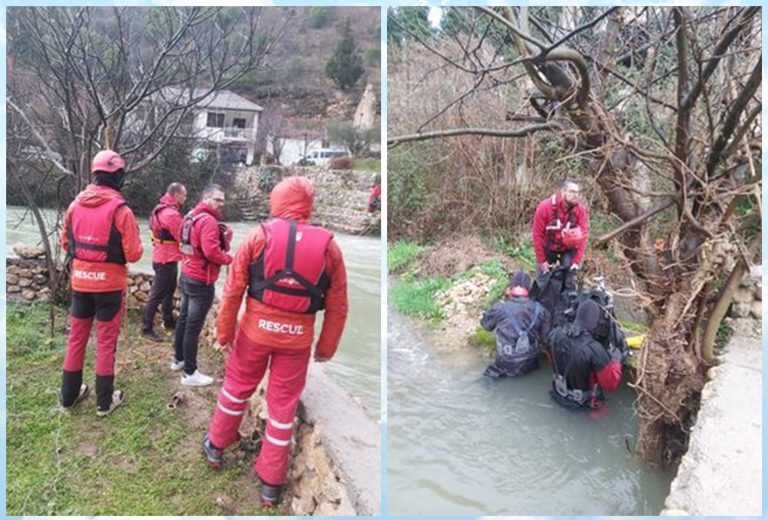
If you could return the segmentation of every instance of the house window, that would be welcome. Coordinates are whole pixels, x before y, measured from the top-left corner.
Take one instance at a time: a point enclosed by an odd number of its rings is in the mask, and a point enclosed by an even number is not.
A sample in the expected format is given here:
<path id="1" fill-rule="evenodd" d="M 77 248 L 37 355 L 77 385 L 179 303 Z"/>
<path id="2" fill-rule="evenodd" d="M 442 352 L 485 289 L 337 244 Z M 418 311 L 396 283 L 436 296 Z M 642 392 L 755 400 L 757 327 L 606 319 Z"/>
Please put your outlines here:
<path id="1" fill-rule="evenodd" d="M 245 129 L 246 127 L 246 119 L 244 118 L 234 118 L 233 121 L 233 127 L 236 128 Z"/>
<path id="2" fill-rule="evenodd" d="M 207 112 L 207 127 L 222 128 L 224 127 L 224 123 L 225 113 L 219 113 Z"/>

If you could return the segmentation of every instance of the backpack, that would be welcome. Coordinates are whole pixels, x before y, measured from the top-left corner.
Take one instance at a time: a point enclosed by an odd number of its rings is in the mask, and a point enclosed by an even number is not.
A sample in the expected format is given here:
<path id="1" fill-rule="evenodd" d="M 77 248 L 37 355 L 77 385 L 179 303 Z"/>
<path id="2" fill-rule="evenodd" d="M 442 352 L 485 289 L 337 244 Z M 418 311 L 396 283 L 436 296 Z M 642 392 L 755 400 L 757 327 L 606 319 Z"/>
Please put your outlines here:
<path id="1" fill-rule="evenodd" d="M 180 247 L 181 252 L 186 255 L 193 256 L 195 253 L 195 249 L 191 242 L 191 233 L 194 225 L 205 213 L 199 213 L 194 215 L 190 212 L 185 215 L 183 222 L 181 234 Z"/>
<path id="2" fill-rule="evenodd" d="M 595 340 L 602 344 L 607 351 L 611 347 L 619 349 L 623 357 L 629 356 L 629 351 L 624 333 L 619 326 L 615 314 L 615 309 L 611 295 L 602 289 L 597 288 L 589 290 L 583 290 L 570 295 L 570 301 L 568 307 L 564 313 L 569 322 L 575 320 L 576 310 L 581 302 L 590 299 L 596 302 L 600 307 L 602 312 L 596 328 L 592 334 Z"/>
<path id="3" fill-rule="evenodd" d="M 513 352 L 510 345 L 504 345 L 504 350 L 510 350 L 509 352 L 505 351 L 502 353 L 507 356 L 511 356 L 515 353 L 525 353 L 530 352 L 533 348 L 530 336 L 531 329 L 534 329 L 537 324 L 542 308 L 540 305 L 534 305 L 534 312 L 531 322 L 527 328 L 523 329 L 514 313 L 509 310 L 508 309 L 507 316 L 517 336 L 516 344 Z"/>

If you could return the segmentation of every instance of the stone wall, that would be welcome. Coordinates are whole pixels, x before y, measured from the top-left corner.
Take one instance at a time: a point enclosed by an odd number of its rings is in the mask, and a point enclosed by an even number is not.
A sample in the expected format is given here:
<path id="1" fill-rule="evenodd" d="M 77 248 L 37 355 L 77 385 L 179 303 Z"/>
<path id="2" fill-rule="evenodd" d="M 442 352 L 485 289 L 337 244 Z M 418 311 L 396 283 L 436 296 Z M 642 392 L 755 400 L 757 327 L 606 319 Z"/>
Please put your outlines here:
<path id="1" fill-rule="evenodd" d="M 47 267 L 43 258 L 18 258 L 8 257 L 6 263 L 6 292 L 9 299 L 22 299 L 28 301 L 48 301 L 50 297 L 49 279 Z M 146 273 L 128 273 L 128 288 L 126 302 L 127 308 L 141 308 L 148 300 L 154 275 Z M 178 287 L 174 296 L 176 309 L 178 309 L 180 298 L 180 292 Z M 67 291 L 67 287 L 63 287 L 59 290 Z"/>
<path id="2" fill-rule="evenodd" d="M 338 453 L 348 453 L 361 448 L 347 446 L 350 442 L 349 433 L 341 434 L 331 433 L 335 428 L 327 428 L 318 418 L 323 412 L 313 409 L 328 405 L 323 403 L 326 399 L 313 399 L 307 394 L 335 392 L 336 407 L 342 399 L 333 383 L 325 377 L 316 373 L 305 393 L 296 419 L 295 440 L 285 493 L 281 501 L 282 511 L 291 515 L 354 516 L 360 514 L 372 514 L 378 510 L 378 501 L 372 506 L 373 500 L 360 500 L 361 489 L 368 486 L 346 477 L 359 472 L 346 461 L 340 462 Z M 51 295 L 48 285 L 48 271 L 43 258 L 8 258 L 6 265 L 7 295 L 9 299 L 22 299 L 26 301 L 47 301 Z M 147 300 L 154 275 L 143 273 L 129 273 L 127 307 L 132 308 L 141 308 Z M 210 346 L 215 342 L 215 324 L 218 313 L 218 302 L 215 302 L 207 318 L 199 344 Z M 251 428 L 254 432 L 263 428 L 262 397 L 259 391 L 252 400 L 251 415 L 257 418 Z M 347 419 L 356 413 L 350 406 L 358 406 L 347 396 Z M 180 295 L 177 288 L 175 304 L 178 309 Z M 369 450 L 378 457 L 378 446 Z M 378 483 L 378 468 L 374 472 Z"/>
<path id="3" fill-rule="evenodd" d="M 734 295 L 734 298 L 729 315 L 733 318 L 753 318 L 758 320 L 762 320 L 762 266 L 753 266 L 749 273 L 744 277 Z"/>

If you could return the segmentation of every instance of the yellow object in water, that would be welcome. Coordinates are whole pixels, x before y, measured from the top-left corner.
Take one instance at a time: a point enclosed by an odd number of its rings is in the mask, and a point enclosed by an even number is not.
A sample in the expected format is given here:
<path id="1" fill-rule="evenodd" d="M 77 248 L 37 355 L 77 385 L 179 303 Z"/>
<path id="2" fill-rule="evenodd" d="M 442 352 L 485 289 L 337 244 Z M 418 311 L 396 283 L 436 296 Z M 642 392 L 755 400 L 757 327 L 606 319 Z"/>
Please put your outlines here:
<path id="1" fill-rule="evenodd" d="M 647 336 L 643 334 L 626 338 L 626 343 L 630 348 L 639 349 Z"/>

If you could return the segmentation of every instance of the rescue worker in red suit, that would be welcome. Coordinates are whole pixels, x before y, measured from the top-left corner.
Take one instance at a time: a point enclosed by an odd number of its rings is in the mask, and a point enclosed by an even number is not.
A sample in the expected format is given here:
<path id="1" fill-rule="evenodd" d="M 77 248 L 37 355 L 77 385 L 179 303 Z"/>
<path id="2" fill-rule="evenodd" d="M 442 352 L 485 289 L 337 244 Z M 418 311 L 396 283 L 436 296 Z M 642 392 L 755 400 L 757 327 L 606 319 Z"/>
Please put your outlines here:
<path id="1" fill-rule="evenodd" d="M 381 211 L 381 182 L 380 177 L 377 176 L 369 196 L 367 211 L 372 214 Z"/>
<path id="2" fill-rule="evenodd" d="M 177 283 L 178 269 L 178 263 L 182 257 L 179 245 L 183 218 L 180 211 L 186 199 L 187 191 L 183 184 L 176 182 L 169 185 L 166 191 L 150 214 L 149 224 L 153 247 L 152 266 L 155 274 L 147 305 L 144 312 L 142 332 L 143 336 L 153 341 L 162 342 L 164 338 L 154 331 L 154 317 L 162 301 L 163 324 L 166 330 L 174 330 L 176 323 L 173 313 L 173 298 Z"/>
<path id="3" fill-rule="evenodd" d="M 579 269 L 583 259 L 586 247 L 588 234 L 588 211 L 579 201 L 579 186 L 576 182 L 566 179 L 561 185 L 560 192 L 552 195 L 539 203 L 535 212 L 532 228 L 532 240 L 537 262 L 537 275 L 548 272 L 557 263 L 573 271 Z"/>
<path id="4" fill-rule="evenodd" d="M 180 279 L 181 293 L 180 312 L 175 330 L 174 347 L 175 354 L 170 366 L 173 371 L 182 371 L 181 384 L 187 386 L 205 386 L 213 383 L 213 378 L 199 371 L 197 365 L 197 357 L 199 337 L 215 296 L 215 283 L 218 278 L 221 266 L 232 263 L 232 256 L 228 253 L 232 237 L 232 230 L 219 222 L 222 218 L 221 211 L 225 203 L 225 194 L 219 185 L 209 185 L 203 192 L 201 202 L 185 216 L 181 231 L 182 271 Z"/>
<path id="5" fill-rule="evenodd" d="M 313 205 L 314 187 L 306 177 L 291 176 L 280 182 L 270 194 L 270 213 L 273 218 L 252 232 L 237 251 L 226 281 L 217 322 L 217 341 L 229 354 L 224 380 L 208 433 L 203 440 L 203 450 L 213 468 L 221 468 L 222 451 L 238 440 L 238 429 L 249 400 L 269 366 L 270 371 L 266 394 L 268 417 L 264 441 L 253 467 L 261 482 L 261 501 L 267 507 L 275 504 L 285 480 L 296 408 L 305 384 L 313 340 L 315 317 L 319 310 L 325 310 L 321 333 L 315 347 L 314 361 L 325 362 L 332 358 L 338 346 L 348 313 L 346 271 L 341 251 L 330 232 L 308 223 Z M 237 317 L 244 293 L 246 297 L 245 311 L 237 324 Z"/>
<path id="6" fill-rule="evenodd" d="M 97 416 L 104 417 L 123 403 L 125 397 L 122 391 L 114 389 L 114 370 L 116 349 L 124 306 L 124 298 L 127 287 L 127 263 L 139 261 L 143 253 L 139 230 L 134 215 L 120 191 L 125 176 L 125 160 L 112 150 L 103 150 L 95 155 L 90 166 L 94 181 L 80 193 L 67 209 L 61 234 L 61 247 L 66 251 L 71 262 L 72 315 L 59 398 L 61 410 L 68 411 L 85 398 L 89 391 L 88 385 L 82 383 L 85 352 L 94 319 L 97 327 L 95 366 L 96 378 Z"/>
<path id="7" fill-rule="evenodd" d="M 605 403 L 604 391 L 614 391 L 618 386 L 622 376 L 621 353 L 616 347 L 608 350 L 591 336 L 598 325 L 602 311 L 599 305 L 591 299 L 582 301 L 577 309 L 574 322 L 554 328 L 546 338 L 550 347 L 554 374 L 550 394 L 555 401 L 566 407 L 574 409 L 601 409 Z"/>

